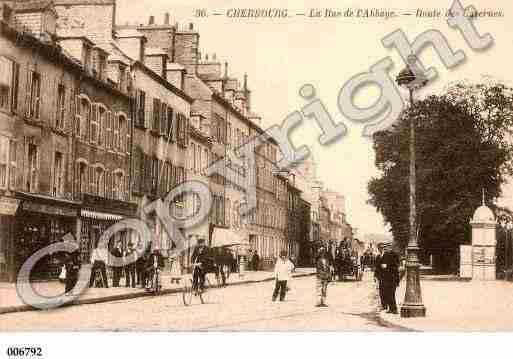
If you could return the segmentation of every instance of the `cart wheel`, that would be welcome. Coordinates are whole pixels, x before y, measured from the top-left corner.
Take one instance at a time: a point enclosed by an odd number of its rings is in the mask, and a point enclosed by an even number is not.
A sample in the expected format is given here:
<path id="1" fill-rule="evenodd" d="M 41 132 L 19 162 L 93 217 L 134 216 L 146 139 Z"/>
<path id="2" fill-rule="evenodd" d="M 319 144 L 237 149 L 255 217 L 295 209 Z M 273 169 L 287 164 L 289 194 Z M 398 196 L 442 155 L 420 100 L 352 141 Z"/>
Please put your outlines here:
<path id="1" fill-rule="evenodd" d="M 187 280 L 184 280 L 184 287 L 182 293 L 182 297 L 184 305 L 187 306 L 191 305 L 193 294 L 192 283 L 192 279 Z"/>

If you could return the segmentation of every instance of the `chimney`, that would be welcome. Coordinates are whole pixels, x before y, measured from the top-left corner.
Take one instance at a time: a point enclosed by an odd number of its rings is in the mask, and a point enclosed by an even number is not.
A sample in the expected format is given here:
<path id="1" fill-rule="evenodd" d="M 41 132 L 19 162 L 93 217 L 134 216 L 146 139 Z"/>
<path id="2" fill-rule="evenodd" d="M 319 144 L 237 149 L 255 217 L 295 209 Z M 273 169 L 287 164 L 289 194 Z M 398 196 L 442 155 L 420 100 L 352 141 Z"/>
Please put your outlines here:
<path id="1" fill-rule="evenodd" d="M 154 16 L 150 16 L 149 19 L 149 25 L 154 25 L 155 21 L 155 17 Z"/>
<path id="2" fill-rule="evenodd" d="M 225 62 L 225 66 L 224 77 L 227 78 L 228 78 L 228 62 Z"/>
<path id="3" fill-rule="evenodd" d="M 194 30 L 193 23 L 189 23 L 189 30 L 192 30 L 190 31 Z"/>
<path id="4" fill-rule="evenodd" d="M 244 75 L 243 87 L 243 91 L 246 102 L 245 100 L 246 111 L 247 109 L 248 113 L 251 109 L 251 92 L 248 88 L 248 82 L 247 84 L 248 76 L 246 72 Z"/>
<path id="5" fill-rule="evenodd" d="M 164 20 L 164 24 L 166 25 L 170 25 L 170 14 L 171 13 L 167 12 L 165 14 Z"/>
<path id="6" fill-rule="evenodd" d="M 188 74 L 195 74 L 196 72 L 198 62 L 199 42 L 199 34 L 194 31 L 177 31 L 174 36 L 173 42 L 172 46 L 174 51 L 173 62 L 181 64 L 185 66 Z"/>
<path id="7" fill-rule="evenodd" d="M 207 53 L 205 56 L 205 61 L 208 62 L 209 61 L 209 57 Z"/>

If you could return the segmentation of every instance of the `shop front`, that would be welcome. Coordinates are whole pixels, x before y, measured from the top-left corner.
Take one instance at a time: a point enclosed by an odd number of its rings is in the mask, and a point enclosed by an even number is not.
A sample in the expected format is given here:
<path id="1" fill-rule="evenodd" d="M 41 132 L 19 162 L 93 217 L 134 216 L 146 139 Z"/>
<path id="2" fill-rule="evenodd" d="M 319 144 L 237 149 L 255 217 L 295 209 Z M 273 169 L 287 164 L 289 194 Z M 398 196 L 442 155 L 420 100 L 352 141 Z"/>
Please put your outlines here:
<path id="1" fill-rule="evenodd" d="M 89 263 L 92 250 L 96 247 L 101 236 L 106 229 L 118 222 L 126 218 L 135 218 L 137 209 L 137 205 L 133 203 L 99 197 L 85 194 L 83 197 L 82 207 L 80 213 L 78 225 L 80 236 L 79 243 L 82 263 Z M 132 241 L 136 245 L 137 238 L 132 231 L 127 230 L 117 232 L 114 237 L 109 239 L 108 247 L 110 251 L 117 243 L 121 244 L 122 251 L 127 249 L 128 242 Z"/>
<path id="2" fill-rule="evenodd" d="M 49 197 L 21 194 L 21 200 L 16 213 L 13 230 L 12 249 L 11 253 L 12 259 L 12 273 L 9 280 L 14 282 L 17 273 L 23 264 L 36 252 L 52 244 L 62 241 L 63 236 L 68 233 L 76 234 L 76 223 L 79 203 L 63 200 L 57 200 Z M 55 253 L 42 258 L 31 271 L 31 279 L 38 280 L 57 279 L 63 260 L 63 253 Z"/>

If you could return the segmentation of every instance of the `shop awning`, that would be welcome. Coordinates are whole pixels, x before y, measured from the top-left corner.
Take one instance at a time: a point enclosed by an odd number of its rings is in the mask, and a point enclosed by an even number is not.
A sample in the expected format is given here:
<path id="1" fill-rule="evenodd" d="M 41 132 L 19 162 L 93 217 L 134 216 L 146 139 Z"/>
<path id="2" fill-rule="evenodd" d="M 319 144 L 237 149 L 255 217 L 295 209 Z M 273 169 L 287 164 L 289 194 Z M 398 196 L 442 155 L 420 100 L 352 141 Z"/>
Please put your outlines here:
<path id="1" fill-rule="evenodd" d="M 249 246 L 249 242 L 237 233 L 231 230 L 222 228 L 214 228 L 212 236 L 212 241 L 211 246 L 214 247 L 231 246 L 240 245 L 245 246 Z"/>
<path id="2" fill-rule="evenodd" d="M 118 221 L 123 219 L 123 217 L 118 215 L 99 212 L 88 210 L 81 210 L 81 216 L 87 218 L 102 220 L 114 221 Z"/>

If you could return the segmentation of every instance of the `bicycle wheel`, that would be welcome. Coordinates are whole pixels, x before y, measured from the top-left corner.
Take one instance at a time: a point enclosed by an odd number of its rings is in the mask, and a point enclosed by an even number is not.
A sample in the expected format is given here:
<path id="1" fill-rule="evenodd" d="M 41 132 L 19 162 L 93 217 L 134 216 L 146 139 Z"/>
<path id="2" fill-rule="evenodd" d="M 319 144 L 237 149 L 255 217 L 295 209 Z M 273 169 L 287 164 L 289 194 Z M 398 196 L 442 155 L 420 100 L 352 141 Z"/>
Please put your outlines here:
<path id="1" fill-rule="evenodd" d="M 192 281 L 191 279 L 187 280 L 185 278 L 184 283 L 184 287 L 182 293 L 183 304 L 186 306 L 187 306 L 191 305 L 192 301 L 193 294 Z"/>

